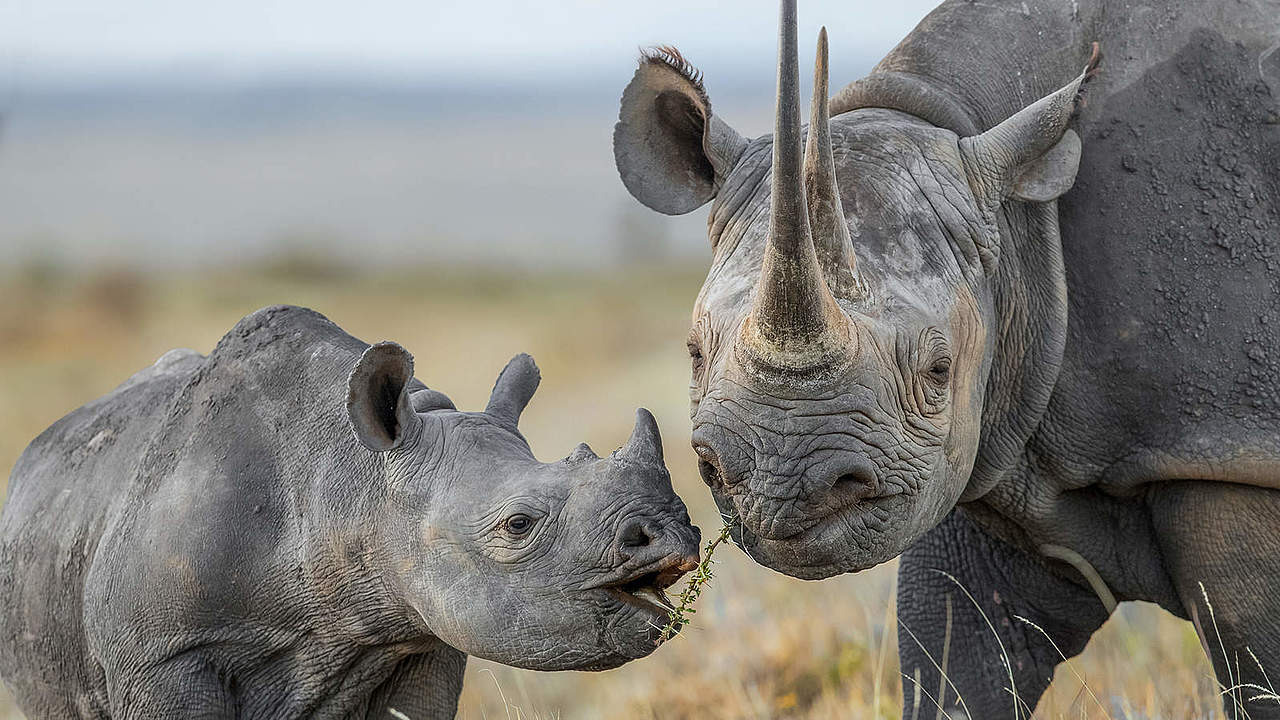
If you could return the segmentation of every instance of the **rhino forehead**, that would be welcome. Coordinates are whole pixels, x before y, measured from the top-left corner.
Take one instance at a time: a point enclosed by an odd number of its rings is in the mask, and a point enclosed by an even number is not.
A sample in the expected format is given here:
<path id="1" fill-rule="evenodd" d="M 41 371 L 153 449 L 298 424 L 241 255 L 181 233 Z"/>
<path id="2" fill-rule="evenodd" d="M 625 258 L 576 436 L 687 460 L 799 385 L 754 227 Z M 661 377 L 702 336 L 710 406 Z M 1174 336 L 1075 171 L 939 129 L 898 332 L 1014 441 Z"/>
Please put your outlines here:
<path id="1" fill-rule="evenodd" d="M 850 234 L 857 249 L 860 270 L 866 277 L 883 309 L 906 305 L 946 318 L 957 298 L 957 286 L 977 282 L 978 246 L 986 243 L 987 229 L 966 181 L 954 134 L 897 111 L 872 109 L 855 111 L 832 119 L 832 135 L 838 184 Z M 716 255 L 693 311 L 694 321 L 709 311 L 746 313 L 758 286 L 763 253 L 769 232 L 769 153 L 749 151 L 728 180 L 713 209 L 710 224 Z M 723 319 L 715 321 L 724 326 L 733 322 Z"/>

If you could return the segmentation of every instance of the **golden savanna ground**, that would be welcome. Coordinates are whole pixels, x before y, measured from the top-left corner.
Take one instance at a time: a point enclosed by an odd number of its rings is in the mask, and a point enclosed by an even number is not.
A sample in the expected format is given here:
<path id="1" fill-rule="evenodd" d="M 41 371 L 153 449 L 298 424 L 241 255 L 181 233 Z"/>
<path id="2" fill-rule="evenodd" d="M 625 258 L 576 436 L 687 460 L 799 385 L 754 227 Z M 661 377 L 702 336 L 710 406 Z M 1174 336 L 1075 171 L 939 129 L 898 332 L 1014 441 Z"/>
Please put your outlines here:
<path id="1" fill-rule="evenodd" d="M 624 442 L 636 405 L 652 408 L 662 427 L 673 481 L 707 537 L 720 525 L 688 446 L 685 334 L 700 275 L 663 267 L 624 272 L 535 274 L 422 268 L 389 274 L 355 274 L 294 259 L 264 268 L 154 274 L 100 271 L 82 276 L 39 265 L 8 272 L 0 283 L 0 466 L 8 470 L 28 441 L 58 417 L 109 390 L 168 349 L 187 346 L 205 353 L 242 315 L 267 304 L 288 303 L 312 307 L 364 340 L 394 339 L 416 354 L 418 377 L 449 394 L 461 408 L 481 409 L 498 370 L 515 352 L 530 351 L 542 368 L 544 381 L 521 425 L 541 460 L 563 457 L 581 440 L 604 452 Z M 459 714 L 463 718 L 900 718 L 900 678 L 896 659 L 892 565 L 822 582 L 801 582 L 759 568 L 733 546 L 717 552 L 716 577 L 701 599 L 693 625 L 649 658 L 606 673 L 533 673 L 472 660 Z M 1070 667 L 1062 666 L 1034 717 L 1186 720 L 1223 717 L 1215 683 L 1191 626 L 1147 605 L 1123 607 Z M 0 698 L 0 717 L 21 717 L 6 698 Z M 936 712 L 927 706 L 917 717 L 933 719 Z"/>

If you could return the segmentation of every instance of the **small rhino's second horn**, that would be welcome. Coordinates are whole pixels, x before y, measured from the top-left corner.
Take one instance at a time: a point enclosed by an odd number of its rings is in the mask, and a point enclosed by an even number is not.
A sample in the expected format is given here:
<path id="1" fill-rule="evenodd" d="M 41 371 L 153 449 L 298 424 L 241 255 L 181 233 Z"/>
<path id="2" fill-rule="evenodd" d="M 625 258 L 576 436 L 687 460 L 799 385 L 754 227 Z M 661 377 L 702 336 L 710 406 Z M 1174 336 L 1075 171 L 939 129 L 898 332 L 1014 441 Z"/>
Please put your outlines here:
<path id="1" fill-rule="evenodd" d="M 598 460 L 599 458 L 589 445 L 584 442 L 575 447 L 573 451 L 565 458 L 566 462 L 574 463 L 589 460 Z"/>
<path id="2" fill-rule="evenodd" d="M 651 461 L 661 465 L 664 461 L 662 443 L 660 433 L 655 419 L 651 412 L 644 408 L 638 408 L 636 412 L 636 422 L 632 432 L 626 444 L 615 453 L 615 458 L 624 461 L 642 463 Z"/>

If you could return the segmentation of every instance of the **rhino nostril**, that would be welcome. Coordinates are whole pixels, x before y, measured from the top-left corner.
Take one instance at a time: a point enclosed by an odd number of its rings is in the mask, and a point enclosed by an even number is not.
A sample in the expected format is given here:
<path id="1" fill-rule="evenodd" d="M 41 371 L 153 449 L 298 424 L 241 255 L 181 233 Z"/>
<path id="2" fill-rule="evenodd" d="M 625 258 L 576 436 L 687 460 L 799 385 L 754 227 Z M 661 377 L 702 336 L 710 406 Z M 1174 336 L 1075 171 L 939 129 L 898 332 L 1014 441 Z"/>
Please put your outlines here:
<path id="1" fill-rule="evenodd" d="M 831 484 L 832 490 L 844 490 L 853 491 L 863 494 L 873 491 L 877 485 L 877 477 L 874 469 L 869 464 L 865 466 L 861 465 L 849 468 L 843 473 L 837 476 Z"/>
<path id="2" fill-rule="evenodd" d="M 618 541 L 620 546 L 625 549 L 629 549 L 646 547 L 654 541 L 656 534 L 653 529 L 646 522 L 634 521 L 629 523 L 624 527 L 619 535 Z"/>
<path id="3" fill-rule="evenodd" d="M 717 455 L 707 444 L 697 443 L 693 448 L 698 457 L 698 470 L 703 481 L 708 487 L 715 488 L 724 484 L 725 479 L 720 469 L 720 463 Z"/>
<path id="4" fill-rule="evenodd" d="M 704 483 L 709 487 L 714 488 L 722 484 L 722 478 L 715 466 L 711 463 L 700 459 L 698 462 L 698 467 L 699 473 Z"/>

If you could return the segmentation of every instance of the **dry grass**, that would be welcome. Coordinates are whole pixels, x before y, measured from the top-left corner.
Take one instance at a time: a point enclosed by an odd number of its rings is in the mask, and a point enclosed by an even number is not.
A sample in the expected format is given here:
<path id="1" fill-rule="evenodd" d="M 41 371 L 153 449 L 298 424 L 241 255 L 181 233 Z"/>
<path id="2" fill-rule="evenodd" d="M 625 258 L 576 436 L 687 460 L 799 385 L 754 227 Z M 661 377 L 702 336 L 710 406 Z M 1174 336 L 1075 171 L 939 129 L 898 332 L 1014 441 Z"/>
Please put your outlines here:
<path id="1" fill-rule="evenodd" d="M 157 276 L 112 271 L 79 278 L 45 266 L 12 273 L 0 282 L 0 467 L 9 468 L 27 441 L 65 412 L 107 391 L 173 346 L 207 351 L 240 316 L 268 303 L 286 302 L 313 307 L 366 340 L 395 339 L 416 353 L 419 378 L 451 394 L 460 407 L 481 408 L 497 372 L 514 352 L 530 351 L 543 368 L 544 384 L 521 424 L 542 459 L 561 457 L 583 439 L 602 451 L 617 446 L 628 434 L 635 405 L 652 408 L 666 434 L 668 465 L 698 524 L 708 531 L 720 525 L 688 450 L 685 338 L 688 313 L 700 276 L 654 268 L 587 278 L 422 270 L 388 275 L 348 277 L 321 263 L 281 262 L 262 272 L 227 271 Z M 532 673 L 473 660 L 460 708 L 462 718 L 899 718 L 901 681 L 896 664 L 892 565 L 818 583 L 791 580 L 755 565 L 734 547 L 717 553 L 716 577 L 699 601 L 696 621 L 650 658 L 606 673 Z M 1149 606 L 1123 606 L 1070 668 L 1063 667 L 1036 713 L 1039 718 L 1143 718 L 1176 720 L 1223 717 L 1213 679 L 1191 626 Z"/>

